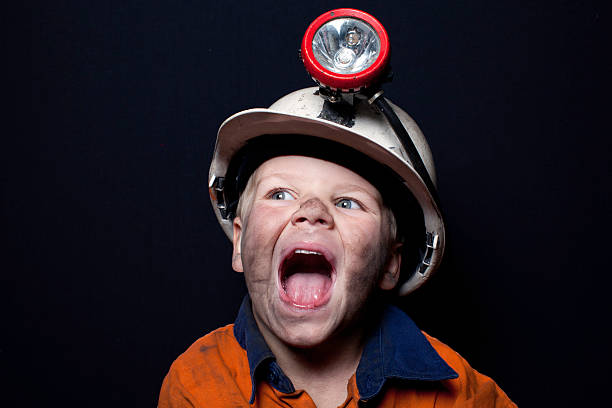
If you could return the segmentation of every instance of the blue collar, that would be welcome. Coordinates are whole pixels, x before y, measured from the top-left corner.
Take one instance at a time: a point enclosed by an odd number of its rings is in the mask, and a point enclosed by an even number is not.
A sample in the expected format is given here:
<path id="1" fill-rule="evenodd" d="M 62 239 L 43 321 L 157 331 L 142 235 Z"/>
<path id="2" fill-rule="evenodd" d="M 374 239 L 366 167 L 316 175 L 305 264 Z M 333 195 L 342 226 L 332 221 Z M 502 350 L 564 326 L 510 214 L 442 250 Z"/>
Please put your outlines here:
<path id="1" fill-rule="evenodd" d="M 368 400 L 376 396 L 382 388 L 386 380 L 390 378 L 417 381 L 436 381 L 457 378 L 458 374 L 439 356 L 412 320 L 396 307 L 387 306 L 380 323 L 367 340 L 356 374 L 356 383 L 362 400 Z M 295 389 L 289 378 L 284 374 L 258 328 L 252 312 L 250 299 L 247 295 L 243 301 L 234 326 L 234 335 L 241 347 L 246 350 L 252 383 L 251 405 L 254 401 L 257 379 L 265 380 L 273 387 L 283 393 L 294 393 Z"/>

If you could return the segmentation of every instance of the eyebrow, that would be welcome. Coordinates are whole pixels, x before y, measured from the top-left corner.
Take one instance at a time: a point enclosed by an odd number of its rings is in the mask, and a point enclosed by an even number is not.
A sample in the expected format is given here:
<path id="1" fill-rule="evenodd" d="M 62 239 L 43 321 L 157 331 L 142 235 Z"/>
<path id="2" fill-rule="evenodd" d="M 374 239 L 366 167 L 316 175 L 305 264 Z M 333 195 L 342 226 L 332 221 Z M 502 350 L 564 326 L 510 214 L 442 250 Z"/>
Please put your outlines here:
<path id="1" fill-rule="evenodd" d="M 341 184 L 341 189 L 340 187 L 339 191 L 346 192 L 362 192 L 369 195 L 373 195 L 375 196 L 380 195 L 380 193 L 376 194 L 377 190 L 372 191 L 361 186 L 354 184 Z"/>
<path id="2" fill-rule="evenodd" d="M 263 176 L 260 175 L 260 178 L 270 178 L 272 177 L 283 178 L 283 179 L 287 177 L 287 176 L 291 177 L 298 176 L 299 178 L 300 174 L 299 173 L 293 174 L 289 174 L 289 176 L 287 172 L 277 172 L 273 173 L 267 174 Z"/>
<path id="3" fill-rule="evenodd" d="M 265 175 L 258 175 L 257 186 L 259 186 L 263 181 L 267 181 L 269 179 L 279 179 L 290 184 L 288 178 L 291 177 L 296 177 L 301 178 L 299 174 L 295 174 L 287 175 L 287 173 L 283 173 L 277 172 L 278 173 L 274 173 Z"/>

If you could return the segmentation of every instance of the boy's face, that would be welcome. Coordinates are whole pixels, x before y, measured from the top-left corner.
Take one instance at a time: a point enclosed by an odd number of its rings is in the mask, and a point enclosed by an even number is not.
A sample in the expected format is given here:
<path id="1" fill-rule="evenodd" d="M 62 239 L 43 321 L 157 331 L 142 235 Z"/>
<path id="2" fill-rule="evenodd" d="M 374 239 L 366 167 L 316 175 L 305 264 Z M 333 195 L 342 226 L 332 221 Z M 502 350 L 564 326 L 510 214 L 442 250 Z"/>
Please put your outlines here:
<path id="1" fill-rule="evenodd" d="M 244 272 L 256 320 L 266 339 L 279 340 L 294 347 L 315 347 L 336 336 L 358 330 L 358 320 L 368 298 L 376 288 L 391 289 L 396 285 L 400 265 L 399 244 L 391 242 L 389 217 L 377 189 L 362 177 L 348 169 L 327 161 L 303 156 L 283 156 L 268 160 L 251 176 L 252 194 L 245 192 L 245 215 L 234 219 L 234 253 L 232 265 L 236 271 Z"/>

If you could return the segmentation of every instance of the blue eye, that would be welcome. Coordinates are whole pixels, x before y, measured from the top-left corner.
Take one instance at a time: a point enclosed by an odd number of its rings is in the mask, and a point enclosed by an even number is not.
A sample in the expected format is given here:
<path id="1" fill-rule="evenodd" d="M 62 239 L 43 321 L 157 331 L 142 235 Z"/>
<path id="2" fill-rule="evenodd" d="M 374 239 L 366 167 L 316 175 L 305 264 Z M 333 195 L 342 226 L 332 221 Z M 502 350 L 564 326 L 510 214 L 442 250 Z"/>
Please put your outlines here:
<path id="1" fill-rule="evenodd" d="M 288 192 L 284 190 L 279 190 L 272 192 L 270 195 L 270 199 L 275 200 L 295 200 L 295 198 Z"/>
<path id="2" fill-rule="evenodd" d="M 336 204 L 336 206 L 345 209 L 361 209 L 361 206 L 355 201 L 351 199 L 344 198 L 339 200 Z"/>

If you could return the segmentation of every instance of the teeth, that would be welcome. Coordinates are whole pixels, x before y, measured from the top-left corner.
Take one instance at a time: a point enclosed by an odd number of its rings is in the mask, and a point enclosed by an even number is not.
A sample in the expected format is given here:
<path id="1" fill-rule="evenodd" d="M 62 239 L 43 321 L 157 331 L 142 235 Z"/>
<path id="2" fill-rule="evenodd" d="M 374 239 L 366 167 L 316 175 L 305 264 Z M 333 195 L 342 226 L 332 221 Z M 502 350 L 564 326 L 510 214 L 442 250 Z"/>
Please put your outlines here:
<path id="1" fill-rule="evenodd" d="M 302 249 L 298 249 L 293 253 L 298 254 L 316 255 L 317 255 L 321 256 L 322 254 L 318 252 L 314 251 L 311 251 Z"/>

